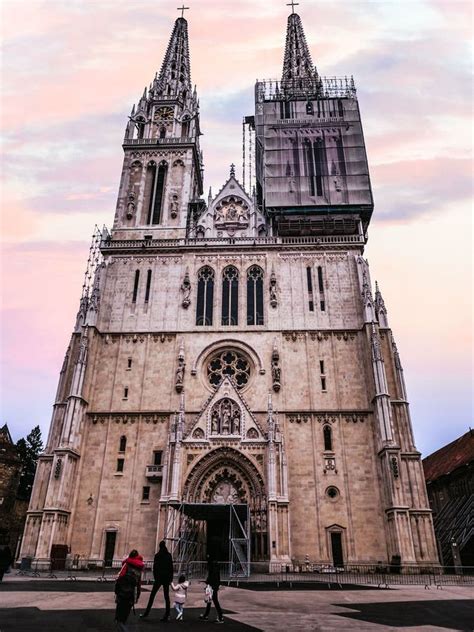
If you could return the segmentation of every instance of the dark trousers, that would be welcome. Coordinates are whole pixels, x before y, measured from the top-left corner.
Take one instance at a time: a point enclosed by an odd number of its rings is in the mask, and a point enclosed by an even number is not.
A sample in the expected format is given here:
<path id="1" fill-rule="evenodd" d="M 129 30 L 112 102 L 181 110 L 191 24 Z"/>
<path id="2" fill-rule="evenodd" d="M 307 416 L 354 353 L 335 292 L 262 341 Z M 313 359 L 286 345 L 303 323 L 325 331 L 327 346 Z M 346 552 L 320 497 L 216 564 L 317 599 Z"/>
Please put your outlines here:
<path id="1" fill-rule="evenodd" d="M 218 618 L 222 619 L 223 616 L 221 607 L 218 600 L 218 587 L 217 589 L 213 589 L 212 602 L 213 602 L 216 609 Z M 206 610 L 205 608 L 204 616 L 208 617 L 210 612 L 211 607 L 211 603 L 209 601 L 206 605 Z"/>
<path id="2" fill-rule="evenodd" d="M 122 600 L 118 599 L 117 602 L 115 614 L 115 619 L 118 624 L 122 624 L 124 625 L 127 621 L 131 610 L 133 606 L 133 603 L 127 600 Z M 119 629 L 124 629 L 124 627 L 119 626 Z"/>
<path id="3" fill-rule="evenodd" d="M 161 586 L 163 586 L 163 593 L 165 601 L 165 617 L 170 617 L 170 608 L 169 587 L 169 583 L 164 582 L 161 580 L 156 580 L 153 585 L 148 602 L 145 612 L 148 615 L 153 605 L 154 600 L 157 593 Z"/>

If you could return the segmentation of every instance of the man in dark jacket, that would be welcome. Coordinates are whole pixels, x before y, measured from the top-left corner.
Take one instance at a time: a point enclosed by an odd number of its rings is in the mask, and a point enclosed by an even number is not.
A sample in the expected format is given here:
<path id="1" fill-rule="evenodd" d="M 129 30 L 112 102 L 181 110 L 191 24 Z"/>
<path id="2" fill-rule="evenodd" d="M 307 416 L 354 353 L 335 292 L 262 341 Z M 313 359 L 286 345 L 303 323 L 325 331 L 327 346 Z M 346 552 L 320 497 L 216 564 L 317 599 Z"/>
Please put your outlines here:
<path id="1" fill-rule="evenodd" d="M 157 592 L 162 585 L 165 602 L 165 614 L 160 621 L 168 621 L 170 616 L 170 607 L 169 588 L 173 578 L 173 562 L 172 557 L 168 550 L 164 541 L 159 542 L 159 551 L 155 554 L 153 566 L 154 583 L 150 595 L 147 606 L 144 613 L 140 614 L 140 618 L 147 618 L 151 609 Z"/>

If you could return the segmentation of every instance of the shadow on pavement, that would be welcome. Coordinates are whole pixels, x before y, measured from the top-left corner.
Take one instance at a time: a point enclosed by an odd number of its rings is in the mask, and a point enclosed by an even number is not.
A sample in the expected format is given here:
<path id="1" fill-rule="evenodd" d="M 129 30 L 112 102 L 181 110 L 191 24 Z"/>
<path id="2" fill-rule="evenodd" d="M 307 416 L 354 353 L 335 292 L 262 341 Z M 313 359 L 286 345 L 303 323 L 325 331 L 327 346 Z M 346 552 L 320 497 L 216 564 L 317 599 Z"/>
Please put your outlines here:
<path id="1" fill-rule="evenodd" d="M 114 630 L 114 610 L 41 610 L 37 608 L 0 608 L 0 622 L 2 632 L 37 632 L 41 630 L 47 632 L 104 632 L 104 630 Z M 185 610 L 184 620 L 180 622 L 174 622 L 174 612 L 171 621 L 166 624 L 160 623 L 161 610 L 152 615 L 145 621 L 139 621 L 138 613 L 134 616 L 132 612 L 127 623 L 130 632 L 145 632 L 158 629 L 175 630 L 196 630 L 209 631 L 209 623 L 215 619 L 215 613 L 211 612 L 209 622 L 199 620 L 199 615 L 203 609 L 191 608 Z M 261 632 L 261 629 L 234 621 L 225 616 L 231 612 L 224 609 L 225 624 L 223 629 L 229 632 Z M 221 627 L 210 625 L 212 629 Z"/>
<path id="2" fill-rule="evenodd" d="M 342 617 L 393 627 L 433 626 L 455 630 L 472 632 L 474 628 L 474 600 L 454 600 L 437 600 L 394 602 L 358 604 L 336 603 L 332 605 L 359 611 L 354 613 L 337 613 Z"/>

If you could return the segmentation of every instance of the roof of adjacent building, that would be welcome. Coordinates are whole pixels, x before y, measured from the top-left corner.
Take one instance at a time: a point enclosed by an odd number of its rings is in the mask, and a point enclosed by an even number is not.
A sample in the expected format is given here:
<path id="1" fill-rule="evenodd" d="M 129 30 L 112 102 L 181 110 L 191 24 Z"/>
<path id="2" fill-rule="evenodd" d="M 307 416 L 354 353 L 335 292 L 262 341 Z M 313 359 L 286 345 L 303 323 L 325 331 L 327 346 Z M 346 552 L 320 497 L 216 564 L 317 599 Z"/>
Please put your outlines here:
<path id="1" fill-rule="evenodd" d="M 458 468 L 468 464 L 474 460 L 474 431 L 469 428 L 469 431 L 460 437 L 423 459 L 423 465 L 426 481 L 430 482 L 434 481 L 442 476 L 448 475 Z"/>

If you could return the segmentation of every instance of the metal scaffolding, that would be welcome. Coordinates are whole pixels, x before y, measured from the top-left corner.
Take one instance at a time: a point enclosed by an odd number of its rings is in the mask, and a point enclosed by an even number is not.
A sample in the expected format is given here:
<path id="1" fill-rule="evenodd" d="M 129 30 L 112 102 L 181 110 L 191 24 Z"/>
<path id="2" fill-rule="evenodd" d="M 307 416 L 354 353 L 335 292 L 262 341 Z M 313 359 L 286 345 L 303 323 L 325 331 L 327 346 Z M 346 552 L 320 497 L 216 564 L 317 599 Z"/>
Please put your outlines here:
<path id="1" fill-rule="evenodd" d="M 178 572 L 188 572 L 191 563 L 206 561 L 207 537 L 207 520 L 229 518 L 229 531 L 228 535 L 229 553 L 228 560 L 217 560 L 228 563 L 228 572 L 230 577 L 248 577 L 250 570 L 250 516 L 248 504 L 218 504 L 175 502 L 168 502 L 167 507 L 167 526 L 164 538 L 173 557 Z"/>

